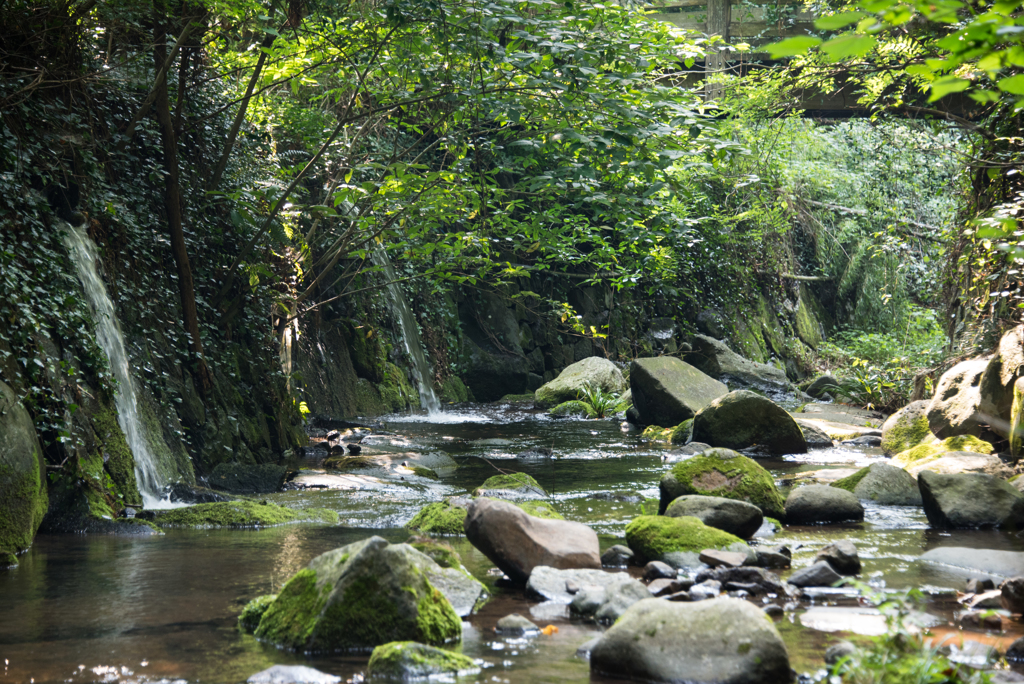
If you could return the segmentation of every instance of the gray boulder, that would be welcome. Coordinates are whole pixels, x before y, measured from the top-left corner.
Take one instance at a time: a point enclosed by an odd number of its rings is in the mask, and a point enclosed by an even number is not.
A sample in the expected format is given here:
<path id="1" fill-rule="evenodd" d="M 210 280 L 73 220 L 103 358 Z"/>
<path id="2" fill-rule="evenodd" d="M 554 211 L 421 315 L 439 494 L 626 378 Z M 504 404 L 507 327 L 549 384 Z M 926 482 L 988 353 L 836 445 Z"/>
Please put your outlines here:
<path id="1" fill-rule="evenodd" d="M 495 632 L 502 635 L 518 637 L 531 634 L 537 634 L 540 630 L 538 626 L 528 619 L 517 613 L 513 613 L 502 618 L 498 621 L 495 628 Z"/>
<path id="2" fill-rule="evenodd" d="M 941 439 L 959 435 L 970 434 L 989 441 L 993 440 L 986 427 L 989 423 L 989 417 L 980 411 L 981 397 L 980 384 L 990 359 L 986 356 L 967 360 L 955 365 L 941 376 L 937 384 L 935 393 L 928 407 L 927 416 L 931 431 Z"/>
<path id="3" fill-rule="evenodd" d="M 594 569 L 560 569 L 544 566 L 537 566 L 532 572 L 526 584 L 526 594 L 530 597 L 569 605 L 578 591 L 585 587 L 602 586 L 630 577 L 626 572 L 613 573 Z"/>
<path id="4" fill-rule="evenodd" d="M 980 414 L 987 416 L 990 429 L 1001 437 L 1008 437 L 1009 433 L 1014 384 L 1024 368 L 1024 325 L 1019 325 L 1005 333 L 1001 338 L 995 353 L 989 361 L 981 378 L 979 389 L 980 399 L 978 408 Z"/>
<path id="5" fill-rule="evenodd" d="M 468 506 L 464 526 L 468 540 L 516 583 L 525 584 L 536 566 L 547 566 L 555 568 L 601 568 L 600 551 L 597 534 L 589 527 L 579 522 L 539 518 L 529 515 L 511 503 L 488 499 L 476 499 Z"/>
<path id="6" fill-rule="evenodd" d="M 656 560 L 651 560 L 643 567 L 643 576 L 645 580 L 666 579 L 675 579 L 678 575 L 678 571 L 674 568 L 666 563 Z"/>
<path id="7" fill-rule="evenodd" d="M 570 604 L 570 614 L 576 617 L 593 620 L 602 624 L 613 624 L 628 608 L 638 601 L 650 598 L 651 594 L 645 585 L 623 573 L 617 573 L 614 579 L 602 585 L 589 585 L 581 587 Z"/>
<path id="8" fill-rule="evenodd" d="M 835 571 L 841 575 L 855 576 L 861 572 L 862 566 L 857 549 L 853 542 L 849 540 L 839 540 L 820 550 L 815 557 L 815 561 L 826 561 Z"/>
<path id="9" fill-rule="evenodd" d="M 514 314 L 507 304 L 507 300 L 496 293 L 478 292 L 459 304 L 459 321 L 463 331 L 460 363 L 463 369 L 460 375 L 476 401 L 495 401 L 508 394 L 520 394 L 526 389 L 531 365 L 520 344 L 520 328 Z"/>
<path id="10" fill-rule="evenodd" d="M 793 489 L 785 503 L 785 519 L 787 524 L 821 524 L 860 521 L 864 520 L 864 509 L 859 500 L 854 494 L 845 490 L 825 485 L 807 485 Z"/>
<path id="11" fill-rule="evenodd" d="M 850 491 L 859 499 L 873 501 L 882 505 L 907 506 L 922 506 L 920 490 L 913 476 L 905 470 L 883 462 L 876 462 L 849 477 L 834 482 L 831 486 Z"/>
<path id="12" fill-rule="evenodd" d="M 715 399 L 727 393 L 729 389 L 722 383 L 717 381 L 676 357 L 663 357 L 635 359 L 630 366 L 629 380 L 634 409 L 641 423 L 666 427 L 674 427 L 689 419 Z"/>
<path id="13" fill-rule="evenodd" d="M 626 383 L 619 368 L 609 360 L 601 357 L 593 356 L 567 366 L 555 379 L 541 386 L 535 393 L 535 405 L 539 408 L 549 408 L 566 401 L 576 400 L 583 389 L 589 385 L 610 393 L 621 394 L 626 388 Z"/>
<path id="14" fill-rule="evenodd" d="M 928 409 L 930 405 L 930 400 L 919 400 L 909 404 L 887 418 L 882 427 L 882 440 L 881 447 L 887 455 L 892 456 L 934 437 L 931 432 L 928 419 Z"/>
<path id="15" fill-rule="evenodd" d="M 975 576 L 979 573 L 1001 578 L 1008 578 L 1018 575 L 1024 567 L 1024 552 L 946 546 L 929 550 L 919 557 L 920 561 L 944 566 L 967 577 Z"/>
<path id="16" fill-rule="evenodd" d="M 704 373 L 727 384 L 732 388 L 747 388 L 756 390 L 780 400 L 792 397 L 796 389 L 788 379 L 784 370 L 769 364 L 760 363 L 750 360 L 731 350 L 725 342 L 703 335 L 694 335 L 692 339 L 692 352 L 686 355 L 687 360 Z"/>
<path id="17" fill-rule="evenodd" d="M 730 533 L 744 539 L 751 539 L 763 523 L 763 515 L 760 508 L 747 502 L 728 498 L 697 495 L 687 495 L 676 498 L 667 508 L 664 515 L 671 517 L 691 516 L 700 519 L 704 524 Z"/>
<path id="18" fill-rule="evenodd" d="M 692 439 L 720 447 L 737 450 L 755 446 L 764 447 L 774 454 L 807 453 L 807 443 L 800 428 L 790 414 L 768 398 L 747 390 L 738 390 L 719 397 L 698 412 L 694 419 Z"/>
<path id="19" fill-rule="evenodd" d="M 18 564 L 15 555 L 29 548 L 47 510 L 48 502 L 44 461 L 33 420 L 12 389 L 0 380 L 0 567 Z"/>
<path id="20" fill-rule="evenodd" d="M 838 388 L 839 382 L 837 378 L 829 374 L 825 374 L 817 377 L 806 386 L 803 392 L 816 399 L 820 399 L 826 394 L 832 394 Z"/>
<path id="21" fill-rule="evenodd" d="M 946 529 L 992 527 L 1016 530 L 1024 528 L 1024 495 L 1006 481 L 984 474 L 969 474 L 949 475 L 922 471 L 918 478 L 925 513 L 932 527 Z"/>
<path id="22" fill-rule="evenodd" d="M 820 448 L 830 448 L 835 444 L 830 436 L 819 427 L 807 421 L 795 420 L 800 428 L 809 449 Z"/>
<path id="23" fill-rule="evenodd" d="M 827 561 L 819 560 L 810 566 L 797 570 L 786 580 L 791 584 L 798 587 L 827 587 L 832 586 L 837 582 L 841 580 L 842 576 L 835 571 Z"/>
<path id="24" fill-rule="evenodd" d="M 780 684 L 792 681 L 787 650 L 776 628 L 758 607 L 742 600 L 727 597 L 692 603 L 671 602 L 660 599 L 645 599 L 630 607 L 592 649 L 590 661 L 593 675 L 652 682 L 686 682 L 690 684 Z"/>

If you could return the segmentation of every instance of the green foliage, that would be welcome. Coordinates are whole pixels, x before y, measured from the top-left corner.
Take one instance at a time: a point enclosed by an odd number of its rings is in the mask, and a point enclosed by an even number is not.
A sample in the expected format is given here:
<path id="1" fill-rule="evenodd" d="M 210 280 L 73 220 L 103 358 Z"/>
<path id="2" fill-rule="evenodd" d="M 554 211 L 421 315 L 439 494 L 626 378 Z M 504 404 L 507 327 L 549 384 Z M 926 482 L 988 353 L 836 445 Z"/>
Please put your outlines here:
<path id="1" fill-rule="evenodd" d="M 600 387 L 588 382 L 579 393 L 579 401 L 587 407 L 587 418 L 605 418 L 625 409 L 627 405 L 618 394 L 611 392 L 606 392 Z"/>

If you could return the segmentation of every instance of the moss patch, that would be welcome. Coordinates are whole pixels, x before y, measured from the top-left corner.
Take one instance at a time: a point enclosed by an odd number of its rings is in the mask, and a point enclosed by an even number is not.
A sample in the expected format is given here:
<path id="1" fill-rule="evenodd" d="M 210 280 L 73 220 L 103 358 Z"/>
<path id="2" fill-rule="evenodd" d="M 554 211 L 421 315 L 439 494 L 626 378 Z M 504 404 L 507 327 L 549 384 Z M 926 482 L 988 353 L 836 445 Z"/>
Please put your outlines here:
<path id="1" fill-rule="evenodd" d="M 418 466 L 410 466 L 415 475 L 429 479 L 438 480 L 439 478 L 438 474 L 433 470 L 429 468 Z"/>
<path id="2" fill-rule="evenodd" d="M 892 465 L 903 467 L 937 458 L 946 453 L 958 451 L 964 451 L 990 455 L 994 450 L 993 445 L 972 435 L 957 435 L 935 443 L 922 444 L 899 453 L 892 459 Z"/>
<path id="3" fill-rule="evenodd" d="M 746 501 L 759 507 L 765 515 L 781 518 L 785 515 L 784 500 L 775 485 L 770 473 L 752 460 L 727 449 L 712 449 L 690 459 L 676 463 L 661 480 L 661 493 L 659 513 L 664 513 L 671 501 L 680 496 L 694 494 L 723 497 Z"/>
<path id="4" fill-rule="evenodd" d="M 372 457 L 360 455 L 358 456 L 347 455 L 343 456 L 336 456 L 330 457 L 324 461 L 324 467 L 329 470 L 346 471 L 370 467 L 376 463 Z"/>
<path id="5" fill-rule="evenodd" d="M 527 394 L 508 394 L 503 396 L 495 403 L 527 403 L 532 404 L 534 401 L 534 393 L 529 393 Z"/>
<path id="6" fill-rule="evenodd" d="M 852 475 L 833 482 L 831 486 L 846 490 L 852 493 L 857 485 L 870 472 L 870 467 L 865 467 Z"/>
<path id="7" fill-rule="evenodd" d="M 625 530 L 627 543 L 642 563 L 662 558 L 665 554 L 673 552 L 699 552 L 710 548 L 721 549 L 743 541 L 737 537 L 726 532 L 708 526 L 695 517 L 686 516 L 675 518 L 660 516 L 638 516 L 626 526 Z"/>
<path id="8" fill-rule="evenodd" d="M 320 615 L 326 600 L 327 591 L 317 587 L 317 576 L 315 571 L 307 568 L 300 571 L 286 583 L 274 601 L 265 608 L 255 633 L 257 637 L 288 648 L 299 648 L 307 643 L 317 623 L 316 618 Z"/>
<path id="9" fill-rule="evenodd" d="M 418 392 L 412 387 L 403 371 L 395 365 L 389 362 L 385 364 L 384 379 L 377 387 L 382 401 L 386 409 L 391 412 L 401 411 L 411 406 L 419 406 L 420 401 Z"/>
<path id="10" fill-rule="evenodd" d="M 666 428 L 656 425 L 650 425 L 645 428 L 641 434 L 641 437 L 650 441 L 658 443 L 667 443 L 670 441 L 674 428 Z"/>
<path id="11" fill-rule="evenodd" d="M 257 597 L 246 604 L 238 618 L 239 627 L 244 631 L 249 632 L 254 632 L 258 626 L 264 614 L 273 602 L 277 598 L 277 594 L 270 594 Z"/>
<path id="12" fill-rule="evenodd" d="M 570 400 L 557 405 L 549 410 L 548 414 L 555 417 L 561 417 L 578 416 L 590 419 L 596 418 L 596 413 L 591 405 L 585 402 L 577 400 Z"/>
<path id="13" fill-rule="evenodd" d="M 461 559 L 452 546 L 445 542 L 432 539 L 428 537 L 413 537 L 407 543 L 411 546 L 429 557 L 442 568 L 452 568 L 461 570 L 462 566 Z"/>
<path id="14" fill-rule="evenodd" d="M 424 533 L 440 535 L 464 535 L 464 522 L 467 512 L 465 508 L 453 505 L 448 500 L 429 504 L 420 510 L 405 526 L 409 529 Z"/>
<path id="15" fill-rule="evenodd" d="M 921 444 L 932 435 L 926 415 L 922 415 L 912 420 L 901 417 L 892 427 L 888 429 L 881 443 L 881 447 L 886 454 L 897 454 Z"/>
<path id="16" fill-rule="evenodd" d="M 384 678 L 396 680 L 417 679 L 443 675 L 451 676 L 479 671 L 479 668 L 472 659 L 461 654 L 409 641 L 393 642 L 376 647 L 370 657 L 367 674 L 372 678 Z"/>
<path id="17" fill-rule="evenodd" d="M 338 514 L 332 510 L 318 508 L 292 509 L 269 503 L 259 503 L 251 501 L 232 501 L 201 504 L 157 513 L 156 524 L 161 527 L 185 527 L 198 528 L 221 527 L 262 527 L 301 522 L 317 522 L 335 524 L 339 522 Z"/>
<path id="18" fill-rule="evenodd" d="M 101 409 L 91 416 L 91 420 L 94 431 L 100 442 L 101 456 L 105 462 L 103 466 L 115 488 L 115 495 L 123 505 L 142 506 L 142 498 L 139 492 L 135 472 L 134 458 L 128 446 L 123 432 L 118 424 L 116 415 L 111 409 Z"/>
<path id="19" fill-rule="evenodd" d="M 686 444 L 689 440 L 692 433 L 693 419 L 691 418 L 678 425 L 670 430 L 668 443 L 673 445 Z"/>
<path id="20" fill-rule="evenodd" d="M 490 477 L 476 491 L 515 490 L 532 490 L 544 496 L 548 496 L 545 491 L 533 477 L 526 473 L 516 473 L 502 474 Z"/>
<path id="21" fill-rule="evenodd" d="M 463 381 L 458 376 L 451 376 L 442 383 L 440 388 L 439 395 L 440 399 L 447 403 L 461 403 L 469 400 L 469 393 L 467 388 Z"/>
<path id="22" fill-rule="evenodd" d="M 545 519 L 549 519 L 564 520 L 564 517 L 553 508 L 550 503 L 539 501 L 523 501 L 515 504 L 523 511 L 532 516 Z"/>

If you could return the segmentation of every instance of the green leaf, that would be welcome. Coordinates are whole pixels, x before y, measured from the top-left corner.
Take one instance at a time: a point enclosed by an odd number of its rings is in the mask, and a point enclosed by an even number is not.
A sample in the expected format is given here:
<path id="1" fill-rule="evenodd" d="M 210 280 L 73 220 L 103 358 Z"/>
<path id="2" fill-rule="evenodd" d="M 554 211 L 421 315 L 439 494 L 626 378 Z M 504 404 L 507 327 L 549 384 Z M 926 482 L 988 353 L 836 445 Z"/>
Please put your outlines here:
<path id="1" fill-rule="evenodd" d="M 970 86 L 970 81 L 960 78 L 951 76 L 947 76 L 937 80 L 931 84 L 931 94 L 929 98 L 929 102 L 933 102 L 951 93 L 961 92 Z"/>
<path id="2" fill-rule="evenodd" d="M 828 41 L 823 44 L 821 50 L 825 52 L 832 61 L 838 61 L 854 57 L 861 57 L 871 50 L 876 45 L 876 39 L 872 36 L 867 36 L 852 34 L 848 34 Z"/>
<path id="3" fill-rule="evenodd" d="M 789 56 L 801 55 L 807 52 L 811 48 L 821 44 L 821 39 L 810 36 L 797 36 L 763 47 L 773 59 Z"/>
<path id="4" fill-rule="evenodd" d="M 821 17 L 814 21 L 815 27 L 822 30 L 838 30 L 856 22 L 867 15 L 861 11 L 852 12 Z"/>
<path id="5" fill-rule="evenodd" d="M 997 85 L 1000 90 L 1016 95 L 1024 95 L 1024 74 L 1018 74 L 1018 75 L 1002 78 L 997 83 Z"/>

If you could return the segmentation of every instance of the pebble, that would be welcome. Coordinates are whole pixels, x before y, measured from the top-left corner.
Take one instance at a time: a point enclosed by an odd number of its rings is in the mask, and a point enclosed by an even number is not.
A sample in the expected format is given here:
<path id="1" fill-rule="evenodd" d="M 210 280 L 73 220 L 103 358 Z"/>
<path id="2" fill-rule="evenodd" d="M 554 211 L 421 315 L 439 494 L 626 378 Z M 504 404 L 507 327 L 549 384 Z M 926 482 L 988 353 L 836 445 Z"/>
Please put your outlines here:
<path id="1" fill-rule="evenodd" d="M 659 561 L 650 561 L 644 568 L 642 577 L 646 580 L 650 580 L 662 578 L 676 578 L 678 572 L 666 563 Z"/>

